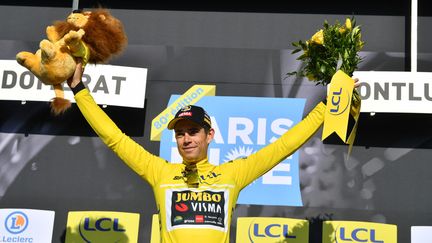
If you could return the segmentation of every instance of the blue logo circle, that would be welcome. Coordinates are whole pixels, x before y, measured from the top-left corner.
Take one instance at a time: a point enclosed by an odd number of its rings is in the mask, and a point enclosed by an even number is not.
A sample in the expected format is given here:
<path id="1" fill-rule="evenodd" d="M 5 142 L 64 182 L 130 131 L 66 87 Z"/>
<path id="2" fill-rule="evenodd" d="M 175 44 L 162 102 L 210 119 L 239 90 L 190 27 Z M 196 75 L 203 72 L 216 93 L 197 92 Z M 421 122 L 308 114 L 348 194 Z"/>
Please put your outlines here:
<path id="1" fill-rule="evenodd" d="M 17 234 L 21 233 L 27 228 L 28 224 L 28 219 L 27 215 L 22 212 L 18 211 L 17 211 L 10 213 L 6 218 L 5 223 L 5 227 L 8 232 L 12 234 Z"/>

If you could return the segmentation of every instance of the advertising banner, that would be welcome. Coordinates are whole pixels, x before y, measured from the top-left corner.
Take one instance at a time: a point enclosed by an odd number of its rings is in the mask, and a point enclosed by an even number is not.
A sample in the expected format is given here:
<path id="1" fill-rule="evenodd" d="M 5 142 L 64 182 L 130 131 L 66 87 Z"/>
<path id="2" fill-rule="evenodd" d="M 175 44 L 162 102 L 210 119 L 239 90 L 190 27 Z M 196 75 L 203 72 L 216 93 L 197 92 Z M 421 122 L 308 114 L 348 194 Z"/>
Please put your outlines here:
<path id="1" fill-rule="evenodd" d="M 135 213 L 100 211 L 76 211 L 74 212 L 69 212 L 68 215 L 66 237 L 66 243 L 76 243 L 81 242 L 85 243 L 90 242 L 119 243 L 138 243 L 139 218 L 139 214 Z"/>
<path id="2" fill-rule="evenodd" d="M 42 210 L 26 209 L 0 209 L 0 242 L 52 242 L 53 229 L 55 212 L 53 211 Z"/>
<path id="3" fill-rule="evenodd" d="M 150 243 L 159 243 L 161 240 L 160 231 L 159 218 L 158 214 L 153 214 L 152 217 L 152 225 L 151 230 Z"/>
<path id="4" fill-rule="evenodd" d="M 236 242 L 249 243 L 270 243 L 279 242 L 302 243 L 309 241 L 309 222 L 305 220 L 287 218 L 265 217 L 239 217 L 237 220 Z"/>
<path id="5" fill-rule="evenodd" d="M 209 145 L 209 162 L 218 165 L 239 158 L 248 156 L 265 146 L 273 142 L 302 119 L 306 99 L 247 97 L 214 96 L 205 96 L 198 101 L 196 105 L 204 107 L 211 117 L 215 135 L 213 142 Z M 299 182 L 299 154 L 295 152 L 271 170 L 242 190 L 237 203 L 244 204 L 271 205 L 302 206 Z M 165 129 L 162 134 L 160 146 L 160 156 L 169 161 L 179 164 L 182 160 L 178 152 L 172 130 Z M 170 98 L 169 105 L 180 96 L 174 95 Z"/>
<path id="6" fill-rule="evenodd" d="M 354 221 L 325 221 L 323 224 L 323 243 L 381 243 L 397 243 L 397 227 L 396 225 L 377 223 Z"/>
<path id="7" fill-rule="evenodd" d="M 147 69 L 141 68 L 99 64 L 95 65 L 87 64 L 82 80 L 89 89 L 97 104 L 119 106 L 140 108 L 144 108 L 147 74 Z M 40 81 L 29 71 L 25 68 L 21 66 L 14 60 L 0 60 L 0 100 L 6 100 L 29 101 L 50 101 L 55 95 L 52 85 L 45 85 Z M 65 98 L 74 103 L 73 94 L 64 81 L 63 86 L 65 93 Z"/>
<path id="8" fill-rule="evenodd" d="M 361 112 L 368 112 L 401 113 L 432 113 L 432 72 L 401 72 L 379 71 L 358 71 L 353 74 L 361 81 L 359 89 L 360 96 L 362 101 Z"/>
<path id="9" fill-rule="evenodd" d="M 411 229 L 411 243 L 430 243 L 432 238 L 432 226 L 412 226 Z"/>

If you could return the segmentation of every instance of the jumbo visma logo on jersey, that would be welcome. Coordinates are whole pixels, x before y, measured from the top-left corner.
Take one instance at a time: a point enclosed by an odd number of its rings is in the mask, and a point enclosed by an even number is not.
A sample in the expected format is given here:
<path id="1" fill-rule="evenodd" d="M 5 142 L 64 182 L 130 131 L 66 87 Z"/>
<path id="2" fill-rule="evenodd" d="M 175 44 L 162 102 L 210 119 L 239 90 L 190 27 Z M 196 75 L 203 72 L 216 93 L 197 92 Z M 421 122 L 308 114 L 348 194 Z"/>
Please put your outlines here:
<path id="1" fill-rule="evenodd" d="M 397 227 L 396 225 L 377 223 L 354 221 L 325 221 L 323 224 L 323 243 L 397 243 Z"/>
<path id="2" fill-rule="evenodd" d="M 66 237 L 66 243 L 76 243 L 80 242 L 87 243 L 99 242 L 110 243 L 128 243 L 137 242 L 138 240 L 139 214 L 133 213 L 114 212 L 92 211 L 81 211 L 79 212 L 69 212 L 68 217 Z"/>
<path id="3" fill-rule="evenodd" d="M 166 207 L 168 226 L 169 229 L 182 228 L 190 226 L 211 228 L 223 231 L 226 231 L 228 209 L 227 208 L 228 190 L 206 190 L 202 191 L 186 189 L 171 189 L 166 191 L 166 195 L 168 203 Z"/>
<path id="4" fill-rule="evenodd" d="M 209 162 L 217 165 L 240 158 L 247 157 L 267 145 L 273 142 L 302 119 L 306 99 L 249 97 L 205 96 L 195 103 L 205 109 L 211 117 L 215 134 L 214 139 L 209 147 Z M 253 182 L 241 191 L 238 201 L 239 204 L 302 206 L 299 182 L 299 163 L 298 152 L 295 152 L 267 173 Z M 175 139 L 171 130 L 164 130 L 161 137 L 160 150 L 160 156 L 165 159 L 174 163 L 183 161 L 177 150 Z M 216 183 L 219 175 L 209 175 L 205 178 L 200 178 L 207 183 Z M 172 95 L 168 104 L 174 103 L 180 96 Z"/>

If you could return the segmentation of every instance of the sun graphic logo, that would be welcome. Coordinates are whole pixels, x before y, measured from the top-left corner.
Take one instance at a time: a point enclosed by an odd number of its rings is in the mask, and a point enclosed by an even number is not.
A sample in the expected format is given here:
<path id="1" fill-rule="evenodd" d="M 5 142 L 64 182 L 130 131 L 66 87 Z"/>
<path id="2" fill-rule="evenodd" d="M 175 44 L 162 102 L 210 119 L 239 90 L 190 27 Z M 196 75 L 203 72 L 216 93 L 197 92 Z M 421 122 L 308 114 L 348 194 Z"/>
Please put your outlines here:
<path id="1" fill-rule="evenodd" d="M 253 149 L 253 148 L 242 146 L 238 146 L 240 147 L 235 147 L 230 149 L 230 151 L 225 155 L 225 159 L 226 158 L 224 162 L 230 161 L 233 160 L 240 158 L 244 158 L 247 157 L 255 152 Z M 258 179 L 256 179 L 250 184 L 255 184 Z"/>
<path id="2" fill-rule="evenodd" d="M 27 215 L 22 212 L 18 211 L 17 211 L 10 213 L 6 218 L 5 223 L 5 227 L 8 232 L 12 234 L 17 234 L 21 233 L 26 230 L 26 229 L 28 225 L 28 219 Z"/>
<path id="3" fill-rule="evenodd" d="M 226 155 L 225 158 L 227 159 L 223 162 L 225 162 L 237 159 L 238 158 L 242 158 L 247 157 L 253 153 L 254 153 L 253 148 L 242 146 L 238 147 L 235 147 L 231 149 L 230 150 Z"/>

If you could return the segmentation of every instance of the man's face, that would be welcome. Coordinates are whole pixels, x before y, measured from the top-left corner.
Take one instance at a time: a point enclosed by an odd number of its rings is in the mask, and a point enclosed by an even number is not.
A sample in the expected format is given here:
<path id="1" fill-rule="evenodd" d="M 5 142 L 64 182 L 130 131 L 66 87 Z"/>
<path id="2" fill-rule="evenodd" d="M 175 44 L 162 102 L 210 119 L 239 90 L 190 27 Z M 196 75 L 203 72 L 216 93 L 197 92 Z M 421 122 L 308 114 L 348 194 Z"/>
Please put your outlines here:
<path id="1" fill-rule="evenodd" d="M 203 159 L 207 158 L 207 150 L 209 144 L 213 138 L 214 134 L 214 130 L 210 129 L 208 133 L 206 133 L 205 129 L 198 124 L 194 122 L 187 120 L 181 120 L 176 123 L 174 128 L 175 132 L 175 136 L 179 152 L 185 162 L 197 162 Z"/>

